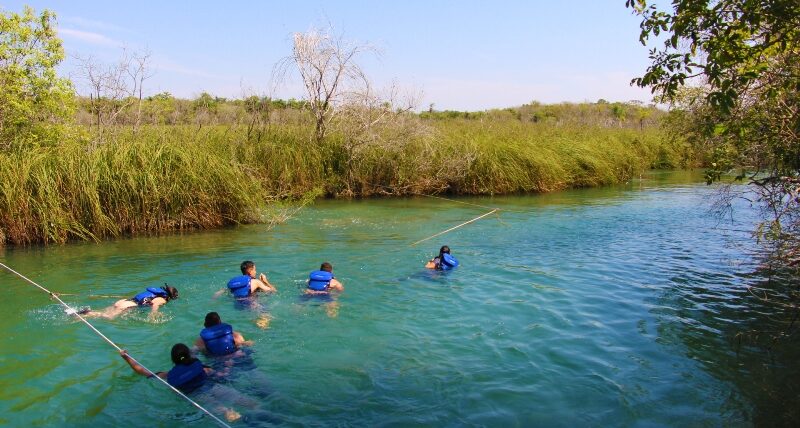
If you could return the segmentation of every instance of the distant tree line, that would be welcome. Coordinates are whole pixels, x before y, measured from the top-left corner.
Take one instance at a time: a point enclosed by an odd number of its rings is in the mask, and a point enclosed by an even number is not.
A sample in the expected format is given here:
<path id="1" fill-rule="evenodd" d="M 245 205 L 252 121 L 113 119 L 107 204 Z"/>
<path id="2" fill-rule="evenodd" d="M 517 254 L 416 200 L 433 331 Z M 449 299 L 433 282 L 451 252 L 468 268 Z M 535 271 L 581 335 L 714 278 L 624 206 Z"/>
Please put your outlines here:
<path id="1" fill-rule="evenodd" d="M 308 101 L 291 98 L 287 100 L 262 96 L 251 96 L 241 99 L 220 97 L 204 92 L 193 99 L 176 98 L 167 91 L 143 98 L 140 107 L 135 100 L 127 99 L 116 100 L 81 96 L 77 98 L 77 123 L 88 127 L 97 126 L 99 111 L 120 110 L 109 125 L 133 126 L 138 123 L 149 125 L 246 125 L 253 122 L 262 123 L 291 123 L 310 120 L 310 105 Z M 431 109 L 417 114 L 420 119 L 429 120 L 511 120 L 569 126 L 590 126 L 632 128 L 657 127 L 668 113 L 652 105 L 644 105 L 638 101 L 622 102 L 608 102 L 602 99 L 594 103 L 573 103 L 543 104 L 535 101 L 521 106 L 480 111 L 436 110 Z"/>
<path id="2" fill-rule="evenodd" d="M 149 125 L 202 125 L 245 124 L 252 120 L 254 116 L 264 120 L 289 117 L 295 112 L 308 109 L 308 103 L 302 100 L 290 99 L 286 100 L 260 96 L 252 96 L 242 99 L 233 99 L 215 96 L 205 92 L 193 99 L 178 98 L 166 91 L 142 99 L 140 112 L 137 101 L 128 98 L 114 99 L 81 96 L 77 97 L 77 110 L 76 117 L 78 124 L 89 126 L 97 126 L 103 111 L 118 111 L 112 122 L 106 121 L 106 125 L 132 126 L 139 122 Z"/>
<path id="3" fill-rule="evenodd" d="M 603 98 L 594 103 L 569 103 L 545 104 L 535 101 L 521 106 L 473 112 L 448 110 L 436 111 L 432 107 L 427 111 L 420 113 L 420 118 L 437 120 L 450 119 L 487 120 L 516 120 L 524 122 L 556 124 L 556 125 L 637 128 L 642 129 L 646 127 L 658 126 L 667 113 L 653 105 L 645 105 L 639 101 L 619 102 L 610 103 Z"/>

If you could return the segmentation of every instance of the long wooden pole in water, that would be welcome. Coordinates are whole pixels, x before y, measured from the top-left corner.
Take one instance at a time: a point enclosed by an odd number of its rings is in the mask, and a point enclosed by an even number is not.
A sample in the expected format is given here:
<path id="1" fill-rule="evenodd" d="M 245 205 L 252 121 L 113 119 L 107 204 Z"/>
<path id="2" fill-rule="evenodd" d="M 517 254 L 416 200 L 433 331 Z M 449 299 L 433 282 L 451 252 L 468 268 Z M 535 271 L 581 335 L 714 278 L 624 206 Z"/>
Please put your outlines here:
<path id="1" fill-rule="evenodd" d="M 70 314 L 76 316 L 95 333 L 117 350 L 122 352 L 123 350 L 84 318 L 71 307 L 59 298 L 58 294 L 54 293 L 38 284 L 25 276 L 6 265 L 0 262 L 0 266 L 48 294 L 66 308 Z M 200 410 L 209 416 L 222 426 L 227 428 L 231 428 L 228 424 L 223 421 L 196 402 L 191 399 L 157 375 L 126 352 L 129 358 L 146 370 L 150 376 L 158 380 Z"/>

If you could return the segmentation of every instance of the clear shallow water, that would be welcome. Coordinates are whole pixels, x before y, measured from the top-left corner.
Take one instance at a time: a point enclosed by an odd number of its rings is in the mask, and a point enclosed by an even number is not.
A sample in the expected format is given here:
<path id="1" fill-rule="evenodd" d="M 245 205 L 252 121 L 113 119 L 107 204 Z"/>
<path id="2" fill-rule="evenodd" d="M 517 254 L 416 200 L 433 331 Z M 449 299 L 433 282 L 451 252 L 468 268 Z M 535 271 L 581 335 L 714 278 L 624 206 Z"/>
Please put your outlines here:
<path id="1" fill-rule="evenodd" d="M 145 287 L 168 283 L 178 288 L 182 297 L 166 306 L 156 323 L 136 310 L 113 321 L 99 320 L 94 324 L 152 370 L 167 370 L 171 344 L 195 341 L 206 312 L 215 310 L 255 345 L 251 346 L 254 367 L 235 367 L 229 381 L 192 397 L 213 410 L 218 403 L 235 408 L 245 417 L 234 425 L 487 426 L 748 426 L 756 422 L 756 392 L 738 380 L 741 363 L 727 337 L 742 321 L 737 320 L 755 264 L 748 233 L 720 230 L 707 212 L 712 189 L 698 183 L 696 174 L 657 174 L 622 187 L 569 191 L 551 195 L 459 199 L 505 209 L 499 217 L 489 217 L 413 248 L 408 244 L 482 214 L 488 210 L 429 198 L 319 202 L 276 229 L 254 226 L 182 235 L 118 240 L 114 242 L 4 251 L 3 261 L 54 291 L 79 294 L 63 297 L 69 304 L 101 308 L 117 300 L 92 295 L 133 295 Z M 111 348 L 81 324 L 72 321 L 40 291 L 6 273 L 0 273 L 4 298 L 0 300 L 0 327 L 6 334 L 0 345 L 0 422 L 11 425 L 134 426 L 212 425 L 210 421 L 158 383 L 135 375 Z M 238 308 L 229 297 L 212 298 L 245 259 L 252 259 L 279 289 L 278 295 L 258 299 L 272 319 L 267 330 L 255 326 L 257 311 Z M 327 259 L 346 288 L 336 308 L 299 298 L 307 274 Z M 442 244 L 449 244 L 463 265 L 450 274 L 427 272 L 421 267 Z M 750 229 L 753 219 L 745 209 L 737 223 L 721 225 L 726 229 Z"/>

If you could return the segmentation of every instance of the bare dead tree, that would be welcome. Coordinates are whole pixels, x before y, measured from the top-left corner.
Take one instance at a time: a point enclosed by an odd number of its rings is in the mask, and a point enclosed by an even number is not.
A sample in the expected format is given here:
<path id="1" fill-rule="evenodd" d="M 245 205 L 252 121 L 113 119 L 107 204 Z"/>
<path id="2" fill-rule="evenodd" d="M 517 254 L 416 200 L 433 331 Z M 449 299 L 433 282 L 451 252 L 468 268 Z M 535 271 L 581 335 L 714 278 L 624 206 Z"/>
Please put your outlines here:
<path id="1" fill-rule="evenodd" d="M 128 66 L 126 70 L 129 80 L 132 84 L 132 92 L 138 97 L 136 118 L 133 131 L 137 131 L 141 123 L 143 95 L 144 82 L 155 74 L 147 68 L 152 52 L 146 51 L 142 53 L 133 52 L 127 64 Z"/>
<path id="2" fill-rule="evenodd" d="M 288 73 L 295 70 L 299 74 L 305 89 L 308 104 L 315 121 L 315 142 L 320 143 L 325 137 L 329 125 L 338 112 L 338 108 L 343 102 L 343 95 L 355 87 L 363 86 L 367 80 L 361 68 L 356 62 L 359 55 L 370 51 L 375 52 L 374 48 L 366 44 L 348 42 L 333 34 L 332 29 L 324 30 L 313 28 L 306 33 L 294 33 L 292 54 L 279 61 L 272 73 L 275 81 L 284 81 Z"/>
<path id="3" fill-rule="evenodd" d="M 377 147 L 389 151 L 402 149 L 406 144 L 428 135 L 429 131 L 412 112 L 417 107 L 420 94 L 408 92 L 402 93 L 395 83 L 383 90 L 375 90 L 365 78 L 360 87 L 342 94 L 342 101 L 334 121 L 334 127 L 344 138 L 344 145 L 347 161 L 347 184 L 349 193 L 353 193 L 354 177 L 353 170 L 361 151 L 369 147 Z"/>
<path id="4" fill-rule="evenodd" d="M 336 128 L 345 136 L 346 146 L 351 147 L 356 150 L 362 146 L 373 144 L 398 146 L 411 139 L 421 131 L 420 127 L 410 121 L 410 113 L 418 106 L 418 94 L 408 93 L 401 93 L 395 83 L 385 90 L 375 90 L 369 82 L 365 80 L 363 87 L 343 94 L 342 101 L 336 123 Z"/>
<path id="5" fill-rule="evenodd" d="M 133 105 L 137 104 L 136 116 L 133 130 L 137 130 L 141 122 L 141 116 L 144 82 L 154 75 L 148 68 L 151 53 L 129 52 L 124 48 L 122 55 L 117 64 L 104 64 L 91 56 L 75 56 L 78 63 L 77 75 L 79 79 L 84 81 L 88 88 L 89 92 L 92 114 L 95 119 L 96 132 L 98 141 L 103 141 L 110 129 L 117 125 L 119 116 Z"/>
<path id="6" fill-rule="evenodd" d="M 272 104 L 273 98 L 271 94 L 275 87 L 270 87 L 268 94 L 259 94 L 253 87 L 245 87 L 243 83 L 240 83 L 241 91 L 241 98 L 244 103 L 244 107 L 247 130 L 247 141 L 255 140 L 260 143 L 264 134 L 269 130 L 272 124 L 272 116 L 273 108 Z"/>
<path id="7" fill-rule="evenodd" d="M 346 163 L 344 192 L 349 195 L 364 194 L 364 190 L 376 186 L 368 176 L 358 183 L 355 173 L 361 159 L 372 148 L 377 148 L 387 153 L 391 153 L 406 149 L 408 144 L 419 143 L 417 164 L 428 170 L 426 162 L 432 152 L 429 145 L 431 132 L 412 111 L 417 107 L 419 94 L 402 93 L 396 84 L 390 85 L 387 89 L 379 90 L 374 87 L 357 62 L 360 54 L 376 51 L 373 47 L 363 44 L 348 42 L 332 35 L 334 31 L 313 29 L 307 33 L 294 33 L 292 54 L 281 60 L 273 71 L 273 82 L 283 82 L 290 72 L 299 74 L 306 93 L 306 102 L 313 116 L 315 125 L 314 141 L 319 145 L 332 130 L 341 137 Z M 466 168 L 449 168 L 437 176 L 445 176 Z M 453 156 L 460 161 L 471 162 L 469 156 Z"/>

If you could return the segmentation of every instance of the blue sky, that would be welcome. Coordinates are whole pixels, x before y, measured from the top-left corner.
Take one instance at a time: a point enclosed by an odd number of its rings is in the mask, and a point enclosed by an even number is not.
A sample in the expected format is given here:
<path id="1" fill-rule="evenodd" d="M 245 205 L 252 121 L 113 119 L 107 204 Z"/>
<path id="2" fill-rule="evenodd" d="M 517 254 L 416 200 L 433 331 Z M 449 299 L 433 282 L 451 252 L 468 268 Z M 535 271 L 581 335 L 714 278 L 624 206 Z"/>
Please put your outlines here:
<path id="1" fill-rule="evenodd" d="M 293 2 L 243 1 L 70 1 L 40 0 L 23 2 L 0 0 L 2 10 L 19 12 L 26 3 L 38 10 L 48 7 L 58 15 L 59 31 L 68 55 L 90 55 L 100 61 L 112 62 L 121 57 L 123 45 L 134 51 L 150 50 L 153 75 L 145 84 L 146 93 L 168 92 L 180 97 L 193 97 L 204 91 L 224 97 L 239 97 L 244 93 L 301 98 L 300 83 L 293 79 L 274 90 L 268 89 L 273 66 L 291 51 L 290 34 L 330 24 L 347 39 L 368 43 L 378 48 L 380 55 L 362 58 L 365 70 L 378 87 L 394 83 L 410 91 L 421 93 L 420 104 L 424 109 L 433 102 L 436 109 L 478 110 L 515 106 L 535 100 L 548 103 L 594 101 L 602 97 L 610 101 L 651 100 L 650 91 L 629 86 L 630 79 L 641 74 L 647 65 L 647 49 L 638 42 L 638 19 L 624 7 L 624 0 L 522 1 L 499 0 L 493 1 L 297 1 Z M 62 67 L 64 75 L 75 74 L 75 61 L 69 58 Z"/>

